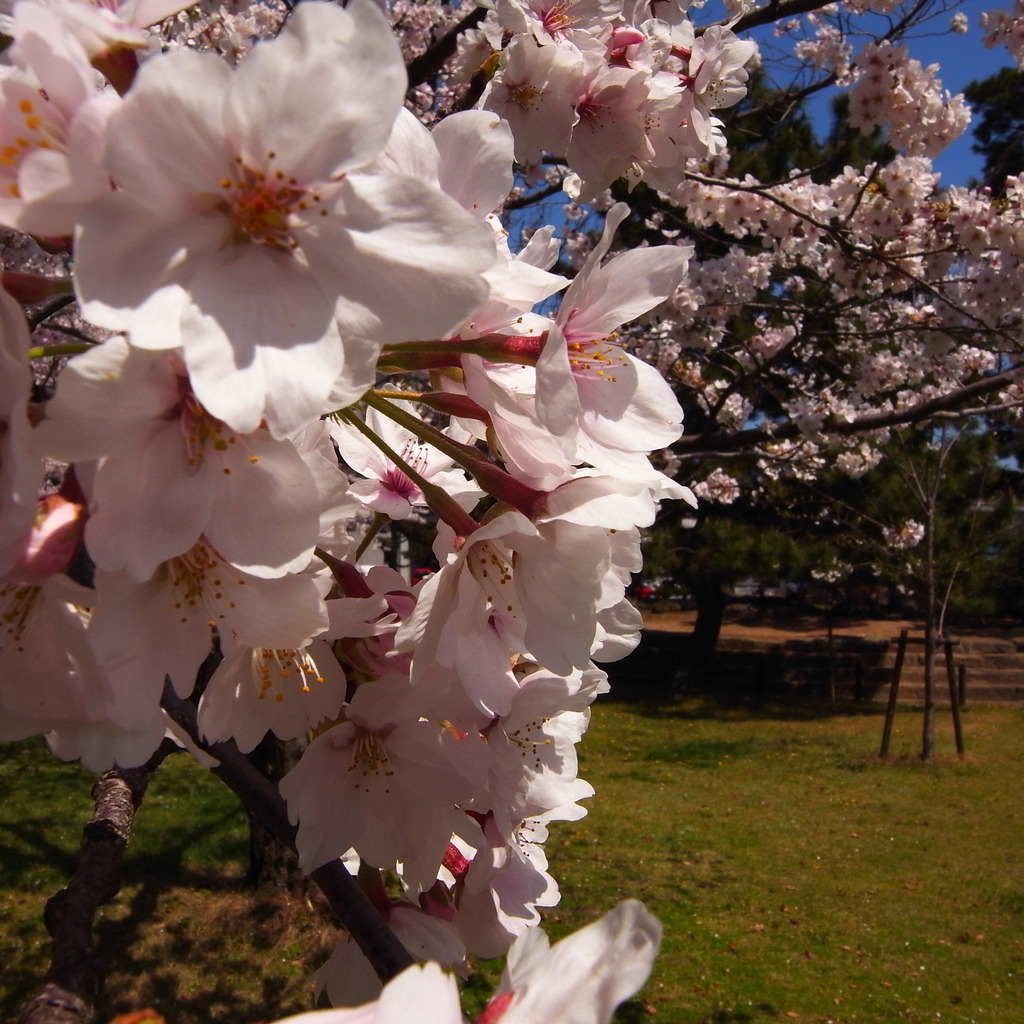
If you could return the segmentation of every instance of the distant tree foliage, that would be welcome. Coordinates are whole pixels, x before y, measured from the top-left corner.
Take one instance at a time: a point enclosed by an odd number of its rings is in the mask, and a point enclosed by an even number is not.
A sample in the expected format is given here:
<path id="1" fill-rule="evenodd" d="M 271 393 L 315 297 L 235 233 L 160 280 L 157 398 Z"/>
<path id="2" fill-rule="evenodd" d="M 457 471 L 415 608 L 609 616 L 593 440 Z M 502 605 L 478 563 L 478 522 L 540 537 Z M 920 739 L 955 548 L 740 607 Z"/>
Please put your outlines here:
<path id="1" fill-rule="evenodd" d="M 971 149 L 985 158 L 982 184 L 990 188 L 995 196 L 1004 193 L 1007 176 L 1020 174 L 1024 169 L 1024 72 L 1016 68 L 1006 67 L 988 78 L 970 83 L 963 91 L 974 112 L 974 133 L 976 140 Z"/>

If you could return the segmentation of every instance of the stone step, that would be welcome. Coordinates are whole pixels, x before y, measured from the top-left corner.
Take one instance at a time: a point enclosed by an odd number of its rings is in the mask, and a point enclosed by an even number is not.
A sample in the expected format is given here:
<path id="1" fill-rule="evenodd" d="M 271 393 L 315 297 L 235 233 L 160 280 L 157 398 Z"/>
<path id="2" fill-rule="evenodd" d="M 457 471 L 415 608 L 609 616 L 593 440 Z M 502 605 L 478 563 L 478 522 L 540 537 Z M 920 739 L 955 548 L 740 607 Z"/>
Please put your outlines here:
<path id="1" fill-rule="evenodd" d="M 975 668 L 1003 668 L 1024 667 L 1024 655 L 1015 651 L 995 653 L 964 653 L 954 651 L 954 664 L 964 664 L 968 669 Z M 912 657 L 905 657 L 904 666 L 915 665 L 923 665 L 925 660 L 923 654 L 919 654 Z M 945 654 L 941 650 L 937 652 L 935 663 L 945 666 Z M 889 662 L 894 661 L 894 654 Z"/>
<path id="2" fill-rule="evenodd" d="M 966 704 L 977 703 L 999 702 L 1024 704 L 1024 686 L 994 685 L 980 682 L 974 685 L 968 684 L 966 692 Z M 901 683 L 898 698 L 899 703 L 904 704 L 911 703 L 924 704 L 924 685 L 913 685 L 905 686 Z M 949 702 L 948 687 L 936 688 L 936 704 L 948 706 Z M 878 697 L 884 699 L 888 698 L 888 690 L 878 692 Z"/>
<path id="3" fill-rule="evenodd" d="M 967 674 L 968 686 L 972 682 L 983 682 L 994 685 L 1011 686 L 1024 686 L 1024 666 L 1014 668 L 987 668 L 983 670 L 968 670 Z M 901 675 L 901 685 L 923 685 L 923 670 L 917 667 L 909 668 L 905 664 Z M 937 685 L 946 685 L 947 676 L 945 666 L 937 666 L 934 676 Z M 892 677 L 890 669 L 885 681 L 890 681 Z"/>
<path id="4" fill-rule="evenodd" d="M 959 640 L 953 645 L 954 657 L 960 657 L 965 655 L 1008 654 L 1021 653 L 1024 649 L 1024 639 L 980 637 L 973 637 Z M 906 658 L 922 656 L 923 643 L 908 643 Z M 893 637 L 888 641 L 890 649 L 894 654 L 898 645 L 898 638 Z M 937 644 L 937 651 L 941 656 L 944 651 L 944 647 L 940 640 Z"/>
<path id="5" fill-rule="evenodd" d="M 820 694 L 834 684 L 835 692 L 847 699 L 858 693 L 865 699 L 885 702 L 889 691 L 897 648 L 892 642 L 835 636 L 831 648 L 824 636 L 811 637 L 794 637 L 779 641 L 748 637 L 723 638 L 716 655 L 715 674 L 718 685 L 760 693 Z M 1024 635 L 1019 649 L 1009 638 L 975 639 L 953 647 L 955 669 L 965 669 L 968 700 L 1024 704 Z M 922 703 L 924 661 L 922 644 L 907 647 L 903 666 L 899 701 L 905 704 Z M 934 665 L 936 698 L 948 702 L 949 692 L 944 648 L 938 648 Z M 660 635 L 646 639 L 646 654 L 670 656 L 670 639 Z M 672 675 L 663 668 L 657 669 L 660 676 Z M 644 655 L 644 643 L 637 655 Z"/>
<path id="6" fill-rule="evenodd" d="M 959 649 L 971 653 L 991 653 L 995 654 L 1007 652 L 1020 652 L 1024 646 L 1024 640 L 989 638 L 971 638 L 961 642 L 961 644 L 954 648 L 954 653 Z"/>

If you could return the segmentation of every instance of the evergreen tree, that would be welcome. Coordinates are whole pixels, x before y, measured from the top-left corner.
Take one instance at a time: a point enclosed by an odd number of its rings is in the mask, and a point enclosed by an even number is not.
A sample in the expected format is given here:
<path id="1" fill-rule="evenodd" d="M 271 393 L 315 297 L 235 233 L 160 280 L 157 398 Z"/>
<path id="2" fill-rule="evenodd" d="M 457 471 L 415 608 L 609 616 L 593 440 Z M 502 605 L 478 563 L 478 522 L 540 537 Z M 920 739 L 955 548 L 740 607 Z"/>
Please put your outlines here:
<path id="1" fill-rule="evenodd" d="M 1007 176 L 1021 173 L 1024 169 L 1024 71 L 1008 67 L 985 79 L 971 82 L 963 91 L 974 111 L 974 134 L 977 141 L 972 146 L 973 151 L 983 156 L 985 160 L 982 184 L 990 188 L 995 196 L 1003 193 Z"/>

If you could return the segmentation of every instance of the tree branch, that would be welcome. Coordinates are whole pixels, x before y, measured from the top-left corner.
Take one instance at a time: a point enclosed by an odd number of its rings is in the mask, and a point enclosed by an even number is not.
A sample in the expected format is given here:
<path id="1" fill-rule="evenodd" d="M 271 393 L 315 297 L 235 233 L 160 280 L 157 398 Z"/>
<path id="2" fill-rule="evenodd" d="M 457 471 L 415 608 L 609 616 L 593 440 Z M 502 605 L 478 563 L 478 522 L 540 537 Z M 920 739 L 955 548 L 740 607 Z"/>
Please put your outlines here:
<path id="1" fill-rule="evenodd" d="M 535 192 L 525 194 L 506 202 L 502 208 L 503 212 L 507 212 L 529 207 L 560 193 L 564 186 L 560 183 L 552 184 Z"/>
<path id="2" fill-rule="evenodd" d="M 75 302 L 75 295 L 60 295 L 40 305 L 38 309 L 28 320 L 29 326 L 33 330 L 42 324 L 50 317 Z"/>
<path id="3" fill-rule="evenodd" d="M 772 0 L 768 4 L 751 12 L 737 20 L 730 28 L 738 35 L 753 28 L 794 17 L 798 15 L 812 12 L 829 5 L 827 0 Z"/>
<path id="4" fill-rule="evenodd" d="M 484 7 L 476 7 L 470 13 L 454 26 L 422 54 L 409 62 L 407 66 L 408 84 L 409 89 L 421 84 L 437 75 L 445 63 L 456 51 L 458 38 L 462 33 L 479 25 L 487 13 Z"/>
<path id="5" fill-rule="evenodd" d="M 261 821 L 267 829 L 294 848 L 297 830 L 290 822 L 286 805 L 275 786 L 254 767 L 233 742 L 204 743 L 200 737 L 195 706 L 177 696 L 169 685 L 165 687 L 162 705 L 172 719 L 187 732 L 194 742 L 220 763 L 211 769 L 239 798 L 247 810 Z M 319 887 L 382 981 L 387 981 L 415 962 L 339 859 L 328 863 L 311 872 L 310 876 Z"/>
<path id="6" fill-rule="evenodd" d="M 84 828 L 80 856 L 75 872 L 67 886 L 47 901 L 43 920 L 54 941 L 51 963 L 43 987 L 21 1010 L 18 1024 L 84 1024 L 92 1017 L 94 1001 L 103 984 L 104 972 L 97 959 L 92 931 L 97 909 L 114 898 L 120 889 L 120 869 L 135 815 L 144 795 L 150 774 L 176 745 L 166 741 L 144 767 L 125 769 L 116 768 L 101 775 L 93 786 L 94 812 Z"/>
<path id="7" fill-rule="evenodd" d="M 1008 370 L 973 382 L 949 393 L 898 409 L 862 416 L 849 421 L 833 419 L 827 421 L 817 432 L 826 435 L 850 436 L 859 433 L 922 422 L 948 412 L 959 410 L 966 403 L 1019 381 L 1024 367 L 1018 365 Z M 752 450 L 759 445 L 800 437 L 804 433 L 797 423 L 788 421 L 737 431 L 722 431 L 685 436 L 672 448 L 675 454 L 684 458 L 708 457 L 722 453 Z"/>

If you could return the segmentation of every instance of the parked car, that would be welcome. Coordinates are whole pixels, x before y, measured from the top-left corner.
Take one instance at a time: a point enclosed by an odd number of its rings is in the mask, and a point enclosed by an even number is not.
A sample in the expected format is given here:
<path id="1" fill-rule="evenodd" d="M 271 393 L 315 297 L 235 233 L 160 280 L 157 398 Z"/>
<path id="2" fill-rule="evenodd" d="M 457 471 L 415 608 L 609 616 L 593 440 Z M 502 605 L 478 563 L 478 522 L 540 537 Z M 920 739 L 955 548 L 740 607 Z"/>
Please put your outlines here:
<path id="1" fill-rule="evenodd" d="M 626 589 L 626 594 L 633 600 L 639 602 L 653 601 L 657 595 L 655 587 L 651 584 L 645 581 L 639 580 L 633 580 Z"/>

